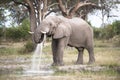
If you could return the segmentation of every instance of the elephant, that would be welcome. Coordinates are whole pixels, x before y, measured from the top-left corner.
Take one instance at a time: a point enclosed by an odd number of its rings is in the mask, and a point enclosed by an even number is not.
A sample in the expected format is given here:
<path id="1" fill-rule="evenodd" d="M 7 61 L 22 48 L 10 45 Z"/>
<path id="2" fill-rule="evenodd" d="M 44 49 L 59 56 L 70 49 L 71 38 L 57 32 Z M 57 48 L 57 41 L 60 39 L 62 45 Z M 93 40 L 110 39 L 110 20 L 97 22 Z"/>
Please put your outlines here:
<path id="1" fill-rule="evenodd" d="M 64 65 L 63 58 L 63 56 L 64 50 L 66 46 L 75 47 L 75 50 L 76 48 L 78 52 L 78 56 L 77 59 L 76 64 L 83 64 L 83 53 L 84 49 L 88 49 L 87 50 L 89 54 L 89 59 L 88 64 L 91 64 L 95 62 L 94 53 L 93 31 L 89 24 L 87 22 L 80 18 L 76 17 L 75 17 L 71 19 L 66 18 L 62 16 L 50 16 L 48 17 L 47 17 L 42 21 L 41 22 L 39 26 L 39 27 L 36 28 L 33 35 L 34 35 L 34 39 L 35 43 L 41 43 L 43 41 L 44 37 L 44 35 L 47 35 L 48 37 L 52 37 L 52 44 L 51 44 L 53 56 L 53 64 L 51 65 L 56 66 L 60 66 Z"/>

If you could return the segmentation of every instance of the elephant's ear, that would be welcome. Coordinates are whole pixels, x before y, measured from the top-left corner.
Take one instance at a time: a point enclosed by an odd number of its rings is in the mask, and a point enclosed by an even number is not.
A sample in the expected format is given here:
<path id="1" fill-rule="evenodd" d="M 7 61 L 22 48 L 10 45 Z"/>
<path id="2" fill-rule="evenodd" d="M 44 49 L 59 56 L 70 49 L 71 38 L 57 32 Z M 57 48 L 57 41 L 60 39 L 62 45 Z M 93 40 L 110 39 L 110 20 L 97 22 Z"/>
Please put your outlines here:
<path id="1" fill-rule="evenodd" d="M 64 23 L 60 23 L 56 29 L 54 34 L 53 37 L 54 39 L 58 39 L 64 37 L 70 36 L 71 29 L 70 26 Z"/>

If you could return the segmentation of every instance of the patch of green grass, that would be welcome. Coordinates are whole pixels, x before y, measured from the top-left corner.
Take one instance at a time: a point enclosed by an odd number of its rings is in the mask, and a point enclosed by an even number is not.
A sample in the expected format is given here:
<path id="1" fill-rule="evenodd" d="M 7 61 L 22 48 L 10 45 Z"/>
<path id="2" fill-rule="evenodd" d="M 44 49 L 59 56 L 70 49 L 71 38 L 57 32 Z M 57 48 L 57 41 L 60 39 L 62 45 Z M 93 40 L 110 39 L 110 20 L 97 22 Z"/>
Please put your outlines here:
<path id="1" fill-rule="evenodd" d="M 19 49 L 13 48 L 0 48 L 0 55 L 12 55 L 17 54 L 17 50 Z"/>

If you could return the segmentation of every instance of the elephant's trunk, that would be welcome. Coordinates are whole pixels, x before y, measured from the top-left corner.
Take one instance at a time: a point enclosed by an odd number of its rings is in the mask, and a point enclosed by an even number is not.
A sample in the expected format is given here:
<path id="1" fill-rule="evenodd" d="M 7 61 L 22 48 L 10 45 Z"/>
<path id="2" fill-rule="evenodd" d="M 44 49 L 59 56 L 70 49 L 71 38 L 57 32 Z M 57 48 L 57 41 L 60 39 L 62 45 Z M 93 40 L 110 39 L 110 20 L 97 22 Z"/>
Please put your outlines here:
<path id="1" fill-rule="evenodd" d="M 34 41 L 35 43 L 39 43 L 43 42 L 45 36 L 46 35 L 42 33 L 38 35 L 35 34 L 34 37 Z"/>

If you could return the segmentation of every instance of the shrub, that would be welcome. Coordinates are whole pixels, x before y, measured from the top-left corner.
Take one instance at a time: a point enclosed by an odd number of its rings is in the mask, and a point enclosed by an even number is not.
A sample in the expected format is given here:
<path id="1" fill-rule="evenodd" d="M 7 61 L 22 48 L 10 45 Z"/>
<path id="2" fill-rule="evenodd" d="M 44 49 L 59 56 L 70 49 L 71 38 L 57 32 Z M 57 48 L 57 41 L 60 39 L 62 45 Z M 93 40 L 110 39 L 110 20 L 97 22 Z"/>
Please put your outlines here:
<path id="1" fill-rule="evenodd" d="M 15 27 L 9 27 L 11 28 L 7 28 L 6 35 L 7 39 L 11 39 L 15 41 L 19 41 L 17 40 L 21 39 L 22 35 L 21 31 L 17 28 Z"/>
<path id="2" fill-rule="evenodd" d="M 28 53 L 34 51 L 35 47 L 35 44 L 30 40 L 28 41 L 27 41 L 23 48 L 19 51 L 20 53 L 25 54 L 23 53 Z"/>
<path id="3" fill-rule="evenodd" d="M 101 29 L 101 36 L 103 39 L 107 39 L 107 40 L 113 37 L 114 36 L 113 27 L 112 25 L 107 25 L 106 27 Z"/>
<path id="4" fill-rule="evenodd" d="M 4 28 L 0 27 L 0 43 L 1 45 L 1 40 L 3 36 L 3 29 Z"/>
<path id="5" fill-rule="evenodd" d="M 100 38 L 100 28 L 93 28 L 94 30 L 94 38 L 98 38 L 96 39 Z"/>
<path id="6" fill-rule="evenodd" d="M 28 32 L 30 29 L 28 20 L 24 20 L 20 26 L 14 27 L 10 27 L 6 29 L 6 35 L 7 39 L 15 41 L 28 40 L 30 36 L 30 34 Z"/>
<path id="7" fill-rule="evenodd" d="M 112 23 L 113 29 L 115 35 L 119 35 L 120 33 L 120 21 L 116 21 Z"/>
<path id="8" fill-rule="evenodd" d="M 0 39 L 3 35 L 3 29 L 4 28 L 0 27 Z"/>
<path id="9" fill-rule="evenodd" d="M 30 52 L 32 52 L 33 51 L 35 46 L 34 45 L 32 41 L 28 41 L 25 46 L 25 51 Z"/>

